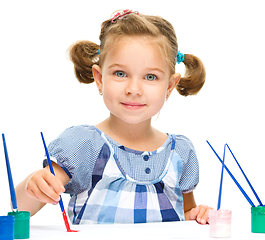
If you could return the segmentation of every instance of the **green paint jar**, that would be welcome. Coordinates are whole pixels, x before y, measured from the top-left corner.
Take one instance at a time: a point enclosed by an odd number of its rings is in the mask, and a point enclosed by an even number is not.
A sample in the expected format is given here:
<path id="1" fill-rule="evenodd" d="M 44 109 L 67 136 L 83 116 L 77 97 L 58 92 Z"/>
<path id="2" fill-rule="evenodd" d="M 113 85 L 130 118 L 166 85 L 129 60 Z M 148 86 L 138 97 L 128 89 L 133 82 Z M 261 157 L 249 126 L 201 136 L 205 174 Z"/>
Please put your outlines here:
<path id="1" fill-rule="evenodd" d="M 260 206 L 256 207 L 251 207 L 251 232 L 254 233 L 265 233 L 265 206 Z"/>
<path id="2" fill-rule="evenodd" d="M 14 239 L 28 239 L 30 236 L 30 212 L 26 211 L 19 211 L 15 212 L 9 212 L 8 214 L 9 216 L 13 216 L 15 217 L 14 232 Z"/>

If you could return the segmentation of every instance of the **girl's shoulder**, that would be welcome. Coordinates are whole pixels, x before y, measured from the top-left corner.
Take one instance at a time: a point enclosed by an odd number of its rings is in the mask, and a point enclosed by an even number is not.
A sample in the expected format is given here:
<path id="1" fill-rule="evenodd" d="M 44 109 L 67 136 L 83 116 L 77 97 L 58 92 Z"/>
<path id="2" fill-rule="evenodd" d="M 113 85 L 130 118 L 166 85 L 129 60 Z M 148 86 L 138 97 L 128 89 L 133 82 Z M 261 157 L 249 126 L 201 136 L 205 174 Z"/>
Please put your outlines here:
<path id="1" fill-rule="evenodd" d="M 59 146 L 65 149 L 72 149 L 75 151 L 77 147 L 78 149 L 84 147 L 94 148 L 98 148 L 102 146 L 104 141 L 101 136 L 99 130 L 92 125 L 80 125 L 76 126 L 73 126 L 66 129 L 53 141 L 51 142 L 50 147 L 51 149 Z"/>
<path id="2" fill-rule="evenodd" d="M 89 139 L 93 139 L 93 137 L 100 135 L 98 130 L 97 129 L 97 128 L 92 125 L 78 125 L 76 126 L 72 126 L 64 130 L 59 136 L 59 137 L 64 138 L 70 138 L 73 140 L 83 138 Z"/>
<path id="3" fill-rule="evenodd" d="M 84 133 L 92 133 L 96 131 L 97 131 L 95 127 L 96 126 L 90 125 L 75 125 L 77 126 L 72 126 L 65 129 L 63 133 L 74 134 L 79 133 L 77 134 Z"/>
<path id="4" fill-rule="evenodd" d="M 174 148 L 177 153 L 181 156 L 184 162 L 188 161 L 188 160 L 191 156 L 196 156 L 196 151 L 193 144 L 189 138 L 183 135 L 181 135 L 171 134 L 172 138 L 175 140 L 175 144 Z"/>
<path id="5" fill-rule="evenodd" d="M 193 144 L 189 138 L 183 135 L 175 134 L 170 134 L 175 141 L 176 143 L 176 147 L 188 148 L 189 149 L 194 149 L 194 145 Z"/>

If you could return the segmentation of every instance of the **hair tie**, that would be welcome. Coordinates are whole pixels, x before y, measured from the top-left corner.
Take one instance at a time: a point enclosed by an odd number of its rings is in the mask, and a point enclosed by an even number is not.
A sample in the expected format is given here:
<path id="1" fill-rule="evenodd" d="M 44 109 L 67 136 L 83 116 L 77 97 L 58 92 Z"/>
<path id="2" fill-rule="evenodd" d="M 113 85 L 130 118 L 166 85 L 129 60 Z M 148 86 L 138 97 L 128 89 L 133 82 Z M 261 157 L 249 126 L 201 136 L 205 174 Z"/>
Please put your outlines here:
<path id="1" fill-rule="evenodd" d="M 98 50 L 98 56 L 100 53 L 100 47 Z"/>
<path id="2" fill-rule="evenodd" d="M 177 63 L 179 64 L 184 61 L 185 55 L 179 51 L 178 50 L 178 54 L 176 58 Z"/>
<path id="3" fill-rule="evenodd" d="M 121 19 L 125 16 L 133 13 L 134 13 L 138 15 L 139 15 L 139 12 L 138 11 L 134 11 L 127 9 L 126 10 L 122 10 L 117 12 L 111 19 L 111 23 L 113 23 L 116 21 L 114 20 Z"/>

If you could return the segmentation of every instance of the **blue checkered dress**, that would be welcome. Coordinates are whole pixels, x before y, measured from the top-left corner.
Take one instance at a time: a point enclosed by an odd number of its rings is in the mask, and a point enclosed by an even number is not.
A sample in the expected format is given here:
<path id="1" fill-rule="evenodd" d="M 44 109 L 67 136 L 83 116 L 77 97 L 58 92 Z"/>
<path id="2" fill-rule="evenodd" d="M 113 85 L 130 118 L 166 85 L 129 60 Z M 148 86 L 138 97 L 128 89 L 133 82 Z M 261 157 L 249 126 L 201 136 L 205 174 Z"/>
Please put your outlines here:
<path id="1" fill-rule="evenodd" d="M 68 128 L 55 140 L 49 146 L 49 152 L 52 159 L 56 161 L 64 170 L 70 178 L 69 183 L 65 186 L 66 192 L 71 194 L 71 197 L 68 208 L 68 214 L 73 224 L 105 223 L 136 223 L 178 221 L 184 220 L 183 201 L 182 193 L 186 193 L 192 191 L 198 183 L 199 179 L 199 169 L 195 151 L 191 142 L 184 136 L 168 134 L 168 138 L 164 144 L 158 150 L 151 152 L 145 152 L 129 149 L 117 143 L 94 126 L 85 125 Z M 44 167 L 48 164 L 44 159 Z"/>

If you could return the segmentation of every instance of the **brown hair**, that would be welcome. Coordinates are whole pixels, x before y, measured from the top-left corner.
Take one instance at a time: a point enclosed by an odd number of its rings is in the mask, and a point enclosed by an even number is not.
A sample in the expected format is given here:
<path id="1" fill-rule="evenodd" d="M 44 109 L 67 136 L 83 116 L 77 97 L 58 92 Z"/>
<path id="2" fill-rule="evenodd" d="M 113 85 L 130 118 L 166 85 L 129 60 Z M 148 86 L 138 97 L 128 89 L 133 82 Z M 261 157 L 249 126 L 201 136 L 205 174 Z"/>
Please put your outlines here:
<path id="1" fill-rule="evenodd" d="M 74 63 L 75 74 L 78 80 L 82 83 L 92 83 L 94 80 L 92 72 L 92 67 L 95 63 L 102 67 L 106 54 L 110 47 L 114 45 L 116 41 L 125 36 L 146 36 L 154 38 L 159 38 L 157 42 L 160 48 L 164 53 L 167 60 L 170 65 L 172 74 L 175 73 L 175 67 L 178 50 L 177 38 L 173 26 L 166 20 L 161 17 L 155 16 L 151 16 L 140 14 L 131 13 L 120 19 L 116 19 L 113 23 L 110 18 L 101 24 L 101 33 L 99 37 L 101 43 L 100 46 L 95 43 L 88 41 L 78 41 L 68 48 L 70 60 Z M 185 58 L 183 62 L 185 65 L 186 70 L 184 75 L 176 87 L 179 93 L 184 96 L 193 95 L 197 94 L 204 84 L 206 75 L 205 69 L 200 59 L 192 54 L 185 54 Z"/>

